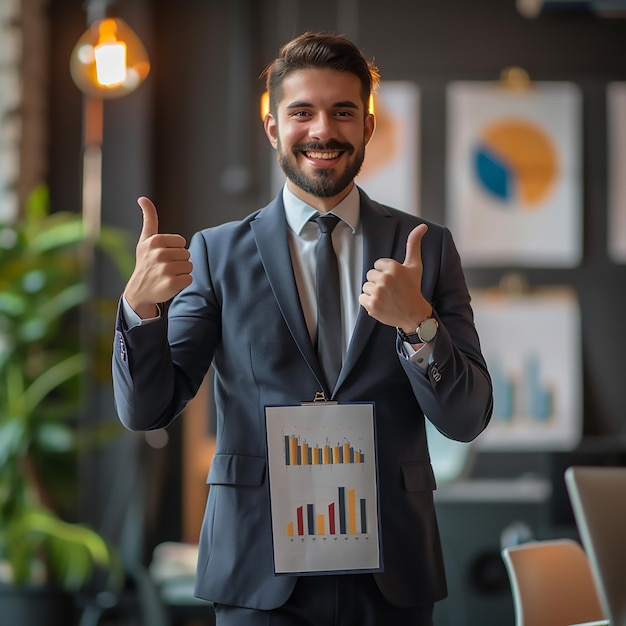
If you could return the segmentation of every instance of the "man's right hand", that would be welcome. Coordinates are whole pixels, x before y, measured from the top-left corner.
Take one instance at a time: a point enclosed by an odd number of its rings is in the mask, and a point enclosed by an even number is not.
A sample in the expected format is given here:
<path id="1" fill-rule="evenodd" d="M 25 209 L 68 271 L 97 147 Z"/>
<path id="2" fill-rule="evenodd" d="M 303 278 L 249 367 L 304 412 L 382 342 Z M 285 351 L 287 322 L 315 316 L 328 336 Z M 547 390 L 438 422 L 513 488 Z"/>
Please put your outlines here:
<path id="1" fill-rule="evenodd" d="M 144 320 L 158 315 L 157 304 L 168 301 L 191 283 L 192 265 L 189 252 L 186 248 L 186 240 L 179 234 L 159 234 L 157 210 L 152 201 L 145 197 L 139 197 L 138 202 L 143 214 L 143 226 L 136 249 L 136 265 L 124 291 L 124 297 L 136 314 Z"/>

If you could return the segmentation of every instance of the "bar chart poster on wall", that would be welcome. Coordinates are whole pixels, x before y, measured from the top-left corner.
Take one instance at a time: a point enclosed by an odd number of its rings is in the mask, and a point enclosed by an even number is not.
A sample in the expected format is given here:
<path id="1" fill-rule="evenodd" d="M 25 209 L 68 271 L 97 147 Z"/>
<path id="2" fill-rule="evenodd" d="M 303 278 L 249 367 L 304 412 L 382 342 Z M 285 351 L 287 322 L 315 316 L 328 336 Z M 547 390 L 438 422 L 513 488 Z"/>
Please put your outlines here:
<path id="1" fill-rule="evenodd" d="M 447 154 L 446 159 L 447 209 L 446 220 L 453 233 L 463 261 L 468 266 L 512 265 L 542 267 L 573 267 L 579 263 L 582 255 L 581 96 L 578 86 L 568 82 L 536 82 L 524 89 L 515 89 L 492 82 L 454 81 L 447 86 Z"/>
<path id="2" fill-rule="evenodd" d="M 484 355 L 492 378 L 494 394 L 494 409 L 491 423 L 475 442 L 482 449 L 513 450 L 570 450 L 580 442 L 582 431 L 582 373 L 581 328 L 579 305 L 575 294 L 568 288 L 556 288 L 525 295 L 508 295 L 498 291 L 479 291 L 472 294 L 475 321 Z"/>
<path id="3" fill-rule="evenodd" d="M 381 561 L 379 538 L 378 494 L 373 405 L 369 403 L 342 404 L 321 403 L 266 408 L 267 438 L 275 570 L 276 574 L 360 571 L 380 571 Z"/>

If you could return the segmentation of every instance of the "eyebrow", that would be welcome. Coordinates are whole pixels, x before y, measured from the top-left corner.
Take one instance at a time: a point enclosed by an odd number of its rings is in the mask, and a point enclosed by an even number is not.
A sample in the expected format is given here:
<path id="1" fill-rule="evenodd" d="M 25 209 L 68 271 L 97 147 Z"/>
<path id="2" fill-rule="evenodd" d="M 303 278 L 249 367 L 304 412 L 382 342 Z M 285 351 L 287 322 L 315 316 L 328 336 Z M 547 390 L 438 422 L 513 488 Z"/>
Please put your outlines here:
<path id="1" fill-rule="evenodd" d="M 296 101 L 291 103 L 286 106 L 287 109 L 300 108 L 312 108 L 316 106 L 311 103 L 304 101 Z M 352 101 L 340 101 L 332 105 L 332 108 L 348 108 L 359 109 L 358 105 Z"/>

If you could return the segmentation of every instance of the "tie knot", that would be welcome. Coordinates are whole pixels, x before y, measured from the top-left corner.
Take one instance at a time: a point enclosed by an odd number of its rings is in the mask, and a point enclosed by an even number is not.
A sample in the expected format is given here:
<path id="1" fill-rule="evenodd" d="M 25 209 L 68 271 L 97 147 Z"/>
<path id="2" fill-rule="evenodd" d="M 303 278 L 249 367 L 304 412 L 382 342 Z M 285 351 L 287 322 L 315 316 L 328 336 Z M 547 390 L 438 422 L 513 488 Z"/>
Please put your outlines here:
<path id="1" fill-rule="evenodd" d="M 317 215 L 313 220 L 317 223 L 319 228 L 322 233 L 331 233 L 337 224 L 341 219 L 335 215 L 331 214 Z"/>

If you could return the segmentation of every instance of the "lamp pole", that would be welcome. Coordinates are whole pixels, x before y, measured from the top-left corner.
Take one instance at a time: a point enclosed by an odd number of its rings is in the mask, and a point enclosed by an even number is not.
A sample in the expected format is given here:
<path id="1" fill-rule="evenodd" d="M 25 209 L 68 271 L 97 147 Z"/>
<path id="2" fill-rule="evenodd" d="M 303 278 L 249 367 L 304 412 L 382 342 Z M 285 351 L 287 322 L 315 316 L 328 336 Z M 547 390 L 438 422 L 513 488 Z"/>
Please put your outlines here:
<path id="1" fill-rule="evenodd" d="M 150 65 L 147 53 L 139 37 L 123 19 L 114 15 L 111 0 L 90 0 L 86 3 L 87 29 L 74 46 L 70 59 L 70 73 L 76 85 L 83 94 L 83 130 L 81 196 L 81 207 L 84 232 L 83 260 L 88 299 L 81 312 L 81 342 L 90 365 L 95 364 L 96 346 L 96 324 L 95 297 L 98 292 L 99 266 L 96 251 L 102 220 L 102 178 L 104 123 L 104 100 L 124 97 L 137 89 L 149 74 Z M 98 485 L 98 463 L 83 455 L 79 460 L 80 491 L 79 504 L 81 518 L 94 517 L 92 488 Z M 82 380 L 82 414 L 79 427 L 84 429 L 93 425 L 101 408 L 100 389 L 93 376 L 93 368 L 89 367 Z"/>

